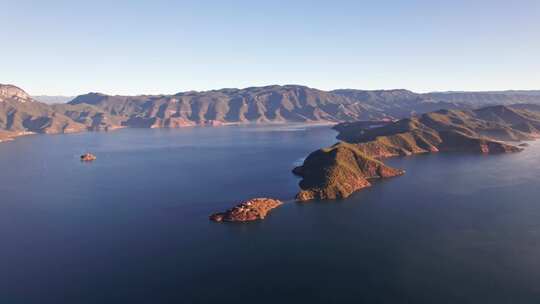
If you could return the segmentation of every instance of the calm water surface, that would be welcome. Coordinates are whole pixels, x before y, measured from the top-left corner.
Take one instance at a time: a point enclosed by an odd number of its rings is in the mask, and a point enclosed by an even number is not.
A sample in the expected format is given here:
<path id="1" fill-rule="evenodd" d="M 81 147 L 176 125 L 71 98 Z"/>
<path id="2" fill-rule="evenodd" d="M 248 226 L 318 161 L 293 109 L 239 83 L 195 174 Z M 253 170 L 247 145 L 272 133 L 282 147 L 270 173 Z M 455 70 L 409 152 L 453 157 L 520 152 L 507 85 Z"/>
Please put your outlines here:
<path id="1" fill-rule="evenodd" d="M 298 190 L 298 180 L 289 171 L 311 151 L 334 142 L 335 133 L 327 127 L 280 126 L 263 128 L 259 127 L 194 128 L 171 130 L 134 129 L 105 133 L 26 137 L 0 146 L 0 303 L 278 303 L 282 302 L 341 303 L 540 303 L 540 143 L 534 143 L 524 153 L 495 156 L 444 154 L 391 159 L 387 163 L 408 170 L 405 176 L 382 182 L 343 201 L 305 204 L 289 203 L 278 209 L 263 222 L 245 225 L 211 223 L 207 218 L 210 213 L 228 208 L 240 200 L 258 196 L 268 196 L 290 200 Z M 99 160 L 90 164 L 79 163 L 78 156 L 87 150 L 97 154 Z"/>

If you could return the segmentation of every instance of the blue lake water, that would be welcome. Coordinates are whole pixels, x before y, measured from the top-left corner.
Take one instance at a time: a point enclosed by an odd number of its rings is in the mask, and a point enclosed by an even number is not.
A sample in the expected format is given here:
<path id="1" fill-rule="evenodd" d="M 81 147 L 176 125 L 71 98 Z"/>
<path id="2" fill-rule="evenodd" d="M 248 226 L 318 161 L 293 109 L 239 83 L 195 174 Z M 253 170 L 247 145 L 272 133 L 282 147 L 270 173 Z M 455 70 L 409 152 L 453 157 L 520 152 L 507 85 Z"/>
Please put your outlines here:
<path id="1" fill-rule="evenodd" d="M 539 303 L 540 296 L 540 141 L 518 154 L 490 156 L 455 154 L 426 155 L 391 159 L 387 163 L 407 170 L 407 175 L 381 182 L 342 201 L 301 204 L 290 202 L 275 210 L 265 221 L 249 224 L 223 224 L 208 222 L 208 214 L 228 208 L 243 199 L 264 195 L 290 201 L 298 190 L 298 179 L 289 172 L 309 152 L 335 142 L 335 132 L 328 127 L 276 126 L 263 127 L 190 128 L 169 130 L 132 129 L 103 133 L 24 137 L 0 146 L 0 303 L 277 303 L 281 302 L 340 303 Z M 88 150 L 99 157 L 94 163 L 81 163 L 78 157 Z"/>

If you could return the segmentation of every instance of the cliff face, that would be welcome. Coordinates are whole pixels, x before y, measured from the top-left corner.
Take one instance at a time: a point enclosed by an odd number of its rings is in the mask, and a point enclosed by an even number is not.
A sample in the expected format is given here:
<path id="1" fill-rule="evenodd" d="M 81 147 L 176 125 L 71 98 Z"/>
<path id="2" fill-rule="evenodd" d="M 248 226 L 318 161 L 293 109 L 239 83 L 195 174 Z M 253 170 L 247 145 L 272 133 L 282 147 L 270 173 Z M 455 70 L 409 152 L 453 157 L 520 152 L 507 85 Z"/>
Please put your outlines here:
<path id="1" fill-rule="evenodd" d="M 25 102 L 33 101 L 31 97 L 23 90 L 13 85 L 8 85 L 0 84 L 0 102 L 8 101 L 12 101 Z"/>
<path id="2" fill-rule="evenodd" d="M 354 192 L 372 185 L 369 180 L 385 178 L 401 175 L 405 172 L 401 170 L 392 168 L 385 165 L 381 162 L 368 156 L 355 146 L 347 143 L 339 143 L 329 148 L 321 149 L 312 153 L 307 157 L 302 166 L 296 168 L 292 171 L 303 178 L 300 184 L 301 190 L 297 195 L 298 201 L 305 201 L 315 199 L 337 199 L 346 198 Z"/>

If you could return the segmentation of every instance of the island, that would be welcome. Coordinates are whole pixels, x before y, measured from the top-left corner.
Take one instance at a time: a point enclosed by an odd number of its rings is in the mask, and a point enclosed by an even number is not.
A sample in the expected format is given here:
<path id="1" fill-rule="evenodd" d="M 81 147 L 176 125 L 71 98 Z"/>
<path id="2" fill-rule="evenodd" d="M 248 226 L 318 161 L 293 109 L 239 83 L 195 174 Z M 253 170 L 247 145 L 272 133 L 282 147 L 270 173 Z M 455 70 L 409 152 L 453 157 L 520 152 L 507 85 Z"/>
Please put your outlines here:
<path id="1" fill-rule="evenodd" d="M 339 143 L 329 148 L 321 149 L 312 153 L 307 157 L 302 166 L 297 167 L 292 171 L 303 178 L 299 185 L 303 190 L 298 193 L 296 197 L 297 201 L 306 201 L 314 199 L 338 199 L 345 198 L 354 192 L 372 185 L 368 180 L 387 178 L 401 175 L 405 172 L 399 169 L 395 169 L 385 165 L 381 162 L 367 155 L 354 145 L 346 143 Z"/>
<path id="2" fill-rule="evenodd" d="M 82 155 L 81 154 L 80 159 L 81 161 L 88 162 L 96 160 L 97 158 L 96 156 L 90 153 L 86 153 Z"/>
<path id="3" fill-rule="evenodd" d="M 268 198 L 255 198 L 243 202 L 228 210 L 224 212 L 221 212 L 210 215 L 209 220 L 217 222 L 250 222 L 265 219 L 269 212 L 283 204 L 280 200 Z"/>
<path id="4" fill-rule="evenodd" d="M 398 156 L 406 156 L 423 153 L 453 152 L 491 154 L 520 152 L 524 149 L 510 143 L 535 139 L 540 136 L 540 113 L 522 109 L 515 109 L 504 106 L 491 106 L 475 110 L 441 110 L 392 122 L 378 123 L 378 127 L 364 123 L 348 123 L 334 126 L 339 133 L 337 137 L 343 141 L 328 148 L 318 150 L 310 154 L 300 166 L 293 169 L 293 173 L 303 178 L 299 184 L 301 189 L 295 198 L 299 201 L 338 199 L 346 198 L 356 191 L 371 186 L 369 180 L 378 179 L 402 175 L 404 171 L 388 167 L 382 163 L 382 159 Z"/>

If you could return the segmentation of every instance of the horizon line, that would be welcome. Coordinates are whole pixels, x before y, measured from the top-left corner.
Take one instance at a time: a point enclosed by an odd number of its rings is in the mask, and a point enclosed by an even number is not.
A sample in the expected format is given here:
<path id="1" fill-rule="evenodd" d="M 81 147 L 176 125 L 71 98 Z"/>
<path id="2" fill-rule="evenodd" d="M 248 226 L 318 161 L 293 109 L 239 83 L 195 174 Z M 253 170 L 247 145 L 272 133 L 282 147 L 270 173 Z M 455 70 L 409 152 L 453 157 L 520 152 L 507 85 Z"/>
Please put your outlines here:
<path id="1" fill-rule="evenodd" d="M 412 92 L 418 94 L 443 93 L 498 93 L 522 91 L 527 92 L 540 91 L 540 88 L 534 88 L 490 89 L 468 90 L 417 90 L 397 87 L 393 88 L 382 88 L 372 89 L 360 88 L 344 87 L 328 89 L 322 89 L 312 86 L 300 84 L 279 84 L 257 85 L 241 87 L 224 87 L 212 89 L 203 89 L 199 90 L 195 89 L 181 90 L 174 93 L 157 93 L 151 92 L 147 93 L 127 94 L 120 94 L 97 90 L 84 93 L 74 94 L 58 94 L 36 93 L 31 93 L 22 86 L 10 83 L 0 83 L 0 85 L 11 85 L 19 88 L 26 92 L 31 96 L 67 97 L 74 97 L 93 93 L 98 94 L 102 94 L 110 96 L 144 96 L 173 95 L 192 92 L 197 93 L 201 93 L 226 90 L 244 90 L 256 88 L 281 87 L 293 86 L 298 87 L 304 87 L 321 91 L 328 92 L 343 90 L 372 91 L 394 91 L 403 90 Z"/>

